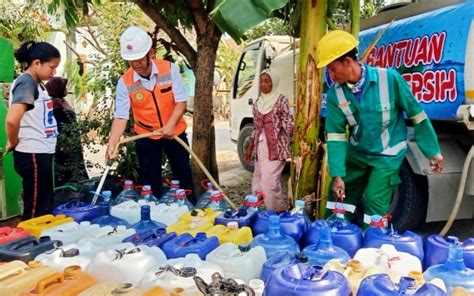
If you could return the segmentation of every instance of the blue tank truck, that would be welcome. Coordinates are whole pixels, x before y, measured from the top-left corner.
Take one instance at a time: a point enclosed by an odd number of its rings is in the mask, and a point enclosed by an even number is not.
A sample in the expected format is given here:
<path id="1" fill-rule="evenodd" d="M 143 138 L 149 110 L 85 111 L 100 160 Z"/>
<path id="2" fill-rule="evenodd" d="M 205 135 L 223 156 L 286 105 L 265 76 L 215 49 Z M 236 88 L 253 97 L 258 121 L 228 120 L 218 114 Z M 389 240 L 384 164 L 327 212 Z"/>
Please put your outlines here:
<path id="1" fill-rule="evenodd" d="M 432 174 L 428 161 L 422 154 L 413 139 L 413 133 L 409 130 L 409 151 L 400 172 L 402 182 L 397 188 L 393 198 L 391 210 L 396 226 L 401 229 L 412 229 L 424 222 L 441 221 L 447 220 L 451 213 L 459 190 L 463 197 L 456 219 L 472 219 L 474 211 L 474 162 L 468 158 L 470 150 L 474 143 L 474 1 L 433 0 L 388 7 L 375 17 L 362 21 L 361 26 L 359 51 L 360 55 L 365 52 L 381 30 L 385 29 L 392 20 L 396 19 L 386 30 L 369 53 L 366 62 L 371 65 L 396 68 L 410 84 L 414 94 L 433 123 L 436 130 L 445 162 L 443 173 L 438 176 Z M 267 36 L 250 42 L 243 51 L 234 78 L 231 94 L 231 137 L 237 144 L 239 156 L 243 156 L 253 124 L 251 104 L 258 96 L 258 73 L 266 67 L 270 67 L 281 73 L 280 90 L 290 98 L 290 106 L 294 101 L 294 76 L 289 69 L 294 68 L 294 61 L 298 59 L 298 50 L 292 50 L 292 40 L 286 36 Z M 241 157 L 242 165 L 247 169 L 252 170 L 252 164 L 245 163 Z M 326 85 L 331 82 L 325 79 Z M 324 101 L 322 113 L 324 116 Z"/>

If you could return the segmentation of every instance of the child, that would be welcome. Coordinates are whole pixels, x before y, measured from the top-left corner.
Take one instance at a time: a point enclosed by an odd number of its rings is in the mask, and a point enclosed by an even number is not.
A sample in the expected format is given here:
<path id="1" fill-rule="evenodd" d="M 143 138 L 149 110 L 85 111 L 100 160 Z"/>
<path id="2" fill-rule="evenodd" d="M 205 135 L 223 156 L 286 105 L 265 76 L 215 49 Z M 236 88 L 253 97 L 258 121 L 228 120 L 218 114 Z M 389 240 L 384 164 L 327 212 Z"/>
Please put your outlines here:
<path id="1" fill-rule="evenodd" d="M 266 68 L 260 75 L 260 87 L 261 95 L 253 105 L 254 127 L 245 156 L 248 162 L 255 155 L 255 163 L 254 174 L 252 182 L 252 192 L 261 191 L 264 195 L 264 201 L 266 208 L 280 212 L 287 209 L 286 200 L 282 194 L 281 181 L 281 175 L 285 165 L 286 159 L 291 156 L 290 149 L 290 139 L 292 134 L 294 121 L 289 109 L 288 98 L 278 92 L 278 88 L 279 78 L 276 72 Z"/>
<path id="2" fill-rule="evenodd" d="M 53 205 L 53 160 L 55 151 L 57 132 L 57 127 L 53 112 L 53 104 L 44 87 L 42 81 L 53 77 L 60 62 L 60 53 L 55 47 L 48 43 L 30 41 L 25 43 L 16 51 L 15 56 L 18 61 L 26 66 L 26 70 L 14 82 L 11 89 L 10 104 L 6 120 L 7 144 L 5 152 L 13 151 L 15 171 L 23 178 L 23 201 L 24 205 L 23 220 L 50 213 Z"/>

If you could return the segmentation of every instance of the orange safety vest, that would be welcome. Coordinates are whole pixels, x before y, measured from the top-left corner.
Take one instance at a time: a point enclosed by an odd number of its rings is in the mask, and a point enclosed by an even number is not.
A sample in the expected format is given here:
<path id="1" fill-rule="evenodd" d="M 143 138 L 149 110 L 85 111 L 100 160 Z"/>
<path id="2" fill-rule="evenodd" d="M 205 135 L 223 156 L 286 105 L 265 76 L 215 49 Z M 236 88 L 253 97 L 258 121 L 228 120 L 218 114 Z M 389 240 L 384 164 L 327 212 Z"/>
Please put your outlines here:
<path id="1" fill-rule="evenodd" d="M 143 86 L 140 81 L 133 81 L 134 72 L 133 68 L 129 68 L 122 77 L 129 94 L 134 120 L 134 130 L 136 134 L 141 134 L 151 132 L 159 129 L 167 123 L 173 112 L 175 105 L 174 97 L 172 89 L 171 68 L 171 63 L 164 60 L 153 60 L 158 69 L 158 73 L 153 91 L 150 91 Z M 186 130 L 186 123 L 182 116 L 175 127 L 174 131 L 175 135 L 179 135 Z M 158 136 L 153 136 L 152 139 L 158 139 Z"/>

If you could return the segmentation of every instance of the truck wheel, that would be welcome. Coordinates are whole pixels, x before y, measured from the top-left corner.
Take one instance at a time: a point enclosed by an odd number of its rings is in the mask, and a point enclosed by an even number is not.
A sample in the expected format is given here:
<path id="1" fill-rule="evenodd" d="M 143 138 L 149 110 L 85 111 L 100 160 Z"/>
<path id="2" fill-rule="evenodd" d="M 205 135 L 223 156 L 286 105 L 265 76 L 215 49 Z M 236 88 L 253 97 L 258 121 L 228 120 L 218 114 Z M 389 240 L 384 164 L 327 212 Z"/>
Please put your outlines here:
<path id="1" fill-rule="evenodd" d="M 250 137 L 253 130 L 253 124 L 246 124 L 240 131 L 237 144 L 237 147 L 239 159 L 244 169 L 253 172 L 254 168 L 254 161 L 248 162 L 247 163 L 244 159 L 244 155 L 247 148 L 249 144 Z"/>
<path id="2" fill-rule="evenodd" d="M 428 198 L 427 181 L 426 177 L 424 176 L 414 174 L 407 161 L 404 160 L 400 169 L 400 176 L 401 182 L 395 189 L 391 209 L 391 213 L 393 217 L 393 222 L 396 228 L 400 231 L 411 230 L 415 229 L 425 222 L 426 216 Z"/>

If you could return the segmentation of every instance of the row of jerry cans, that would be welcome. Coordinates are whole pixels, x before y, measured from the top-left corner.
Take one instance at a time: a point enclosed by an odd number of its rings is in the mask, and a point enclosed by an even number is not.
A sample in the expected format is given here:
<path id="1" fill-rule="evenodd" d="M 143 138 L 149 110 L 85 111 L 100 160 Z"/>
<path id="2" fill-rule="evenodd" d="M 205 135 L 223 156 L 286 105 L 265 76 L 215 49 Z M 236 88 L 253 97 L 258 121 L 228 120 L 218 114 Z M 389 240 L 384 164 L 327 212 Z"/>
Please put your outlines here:
<path id="1" fill-rule="evenodd" d="M 102 296 L 113 295 L 136 296 L 168 296 L 201 295 L 197 293 L 189 293 L 183 288 L 179 287 L 171 289 L 156 286 L 149 289 L 145 289 L 135 288 L 133 284 L 129 283 L 121 283 L 110 281 L 98 282 L 97 278 L 89 273 L 85 272 L 78 266 L 70 266 L 59 272 L 45 265 L 38 261 L 31 261 L 28 265 L 21 261 L 13 261 L 0 266 L 0 288 L 3 295 L 15 296 L 20 295 L 51 295 L 66 296 L 70 295 L 87 296 Z"/>

